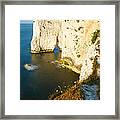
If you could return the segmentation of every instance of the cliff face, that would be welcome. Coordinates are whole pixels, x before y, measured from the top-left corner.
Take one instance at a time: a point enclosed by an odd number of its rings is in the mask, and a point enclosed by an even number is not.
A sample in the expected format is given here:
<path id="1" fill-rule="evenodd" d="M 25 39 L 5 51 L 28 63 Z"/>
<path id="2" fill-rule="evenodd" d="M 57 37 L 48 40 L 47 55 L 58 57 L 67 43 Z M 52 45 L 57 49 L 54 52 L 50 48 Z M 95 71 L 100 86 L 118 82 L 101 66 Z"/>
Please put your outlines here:
<path id="1" fill-rule="evenodd" d="M 33 36 L 31 44 L 31 52 L 34 53 L 39 53 L 40 51 L 53 50 L 55 46 L 57 37 L 59 36 L 59 32 L 61 29 L 61 21 L 57 20 L 49 20 L 51 21 L 45 20 L 36 20 L 33 24 L 34 28 L 33 26 Z M 61 47 L 61 43 L 60 45 L 61 42 L 59 42 L 59 47 Z"/>
<path id="2" fill-rule="evenodd" d="M 100 22 L 96 20 L 61 20 L 63 21 L 57 20 L 36 20 L 34 23 L 33 38 L 31 42 L 31 52 L 34 53 L 38 53 L 42 50 L 53 50 L 57 40 L 58 40 L 58 44 L 62 51 L 62 60 L 67 60 L 69 66 L 71 66 L 71 68 L 76 68 L 77 70 L 80 74 L 80 80 L 83 80 L 88 78 L 93 72 L 94 61 L 95 63 L 96 61 L 99 65 L 100 59 Z M 100 68 L 97 64 L 96 71 L 97 69 L 97 74 L 99 77 L 100 73 Z"/>

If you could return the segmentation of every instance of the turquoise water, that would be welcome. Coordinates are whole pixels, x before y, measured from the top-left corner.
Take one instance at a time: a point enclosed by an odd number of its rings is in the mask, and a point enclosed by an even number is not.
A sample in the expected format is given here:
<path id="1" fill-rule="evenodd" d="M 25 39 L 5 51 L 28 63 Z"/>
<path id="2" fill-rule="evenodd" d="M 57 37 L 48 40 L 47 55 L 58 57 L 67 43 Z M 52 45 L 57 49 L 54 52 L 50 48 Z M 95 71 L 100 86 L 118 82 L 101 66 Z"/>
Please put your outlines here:
<path id="1" fill-rule="evenodd" d="M 58 85 L 59 87 L 60 85 L 61 89 L 65 89 L 64 87 L 68 85 L 73 83 L 76 79 L 77 81 L 79 77 L 79 75 L 75 73 L 70 70 L 64 68 L 60 68 L 56 65 L 51 63 L 54 59 L 54 54 L 52 53 L 35 54 L 31 54 L 30 51 L 30 44 L 32 37 L 32 26 L 33 28 L 32 22 L 21 22 L 20 25 L 20 99 L 23 100 L 48 100 L 48 96 L 55 92 L 56 90 L 60 90 L 59 89 Z M 39 68 L 38 70 L 30 71 L 26 70 L 24 67 L 25 64 L 33 64 L 38 66 Z"/>

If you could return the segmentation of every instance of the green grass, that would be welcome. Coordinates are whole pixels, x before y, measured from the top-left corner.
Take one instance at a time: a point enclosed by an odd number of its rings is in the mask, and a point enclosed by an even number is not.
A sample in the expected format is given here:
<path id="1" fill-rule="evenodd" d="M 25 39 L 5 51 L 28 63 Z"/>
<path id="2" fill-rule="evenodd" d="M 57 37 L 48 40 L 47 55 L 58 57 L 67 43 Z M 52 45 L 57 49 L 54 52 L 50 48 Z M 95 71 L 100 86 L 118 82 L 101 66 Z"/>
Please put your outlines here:
<path id="1" fill-rule="evenodd" d="M 91 40 L 93 44 L 95 43 L 97 38 L 100 37 L 100 30 L 96 30 L 93 34 L 92 39 Z"/>

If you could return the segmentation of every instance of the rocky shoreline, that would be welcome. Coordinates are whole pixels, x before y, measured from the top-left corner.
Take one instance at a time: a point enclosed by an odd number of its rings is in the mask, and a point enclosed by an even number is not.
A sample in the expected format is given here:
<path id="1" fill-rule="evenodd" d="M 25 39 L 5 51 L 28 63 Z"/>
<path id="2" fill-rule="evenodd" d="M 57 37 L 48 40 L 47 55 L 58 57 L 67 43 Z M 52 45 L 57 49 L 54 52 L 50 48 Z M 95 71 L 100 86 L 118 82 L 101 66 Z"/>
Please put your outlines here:
<path id="1" fill-rule="evenodd" d="M 58 92 L 60 93 L 55 93 L 49 96 L 49 100 L 82 100 L 82 94 L 80 92 L 79 87 L 80 83 L 78 82 L 79 81 L 75 82 L 75 84 L 67 87 L 68 88 L 64 91 L 62 92 L 64 93 Z"/>
<path id="2" fill-rule="evenodd" d="M 100 69 L 100 64 L 97 63 L 97 58 L 94 58 L 93 67 L 93 71 L 91 75 L 85 80 L 78 80 L 74 82 L 75 83 L 69 86 L 68 87 L 67 85 L 65 90 L 62 90 L 58 92 L 56 92 L 49 96 L 49 99 L 52 100 L 81 100 L 88 99 L 99 100 L 100 98 L 100 76 L 98 76 L 97 69 Z M 57 63 L 59 63 L 58 61 Z"/>
<path id="3" fill-rule="evenodd" d="M 100 100 L 100 79 L 96 79 L 98 80 L 91 81 L 87 80 L 83 82 L 82 80 L 81 82 L 79 81 L 74 82 L 74 85 L 69 86 L 66 90 L 61 92 L 55 93 L 54 93 L 47 98 L 50 100 L 87 100 L 85 99 L 90 100 Z M 83 90 L 83 86 L 85 88 L 84 86 L 88 86 L 89 88 L 88 87 L 87 91 Z M 91 92 L 91 90 L 93 87 L 93 85 L 98 87 L 95 88 L 97 89 L 93 89 Z M 87 96 L 89 97 L 86 97 Z"/>

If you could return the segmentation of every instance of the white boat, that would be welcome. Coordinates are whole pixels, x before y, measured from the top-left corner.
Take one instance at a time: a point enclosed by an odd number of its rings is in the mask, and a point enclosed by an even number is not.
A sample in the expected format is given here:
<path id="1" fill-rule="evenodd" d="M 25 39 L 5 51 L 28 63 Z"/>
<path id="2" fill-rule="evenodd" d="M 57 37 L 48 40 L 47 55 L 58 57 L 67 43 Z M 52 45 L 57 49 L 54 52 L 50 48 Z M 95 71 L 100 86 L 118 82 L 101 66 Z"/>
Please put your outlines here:
<path id="1" fill-rule="evenodd" d="M 24 65 L 25 69 L 26 69 L 30 71 L 31 70 L 35 70 L 39 68 L 37 65 L 27 64 Z"/>

